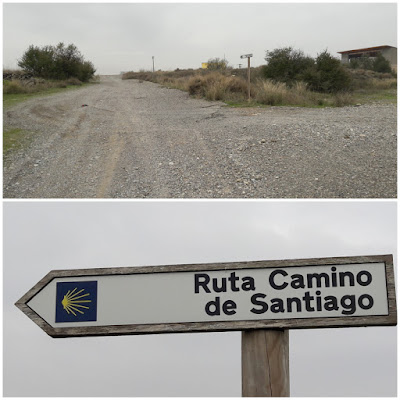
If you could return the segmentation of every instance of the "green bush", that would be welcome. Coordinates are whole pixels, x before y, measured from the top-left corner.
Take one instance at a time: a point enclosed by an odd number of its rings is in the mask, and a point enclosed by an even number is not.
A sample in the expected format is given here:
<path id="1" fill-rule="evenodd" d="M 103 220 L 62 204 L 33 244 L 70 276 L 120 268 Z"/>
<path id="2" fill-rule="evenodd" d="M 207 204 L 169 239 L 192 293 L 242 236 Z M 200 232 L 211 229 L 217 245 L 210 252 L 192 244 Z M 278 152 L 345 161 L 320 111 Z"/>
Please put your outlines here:
<path id="1" fill-rule="evenodd" d="M 214 59 L 209 59 L 207 63 L 208 64 L 207 67 L 208 70 L 223 70 L 227 69 L 228 65 L 228 61 L 217 58 L 212 58 Z"/>
<path id="2" fill-rule="evenodd" d="M 269 79 L 276 81 L 283 82 L 290 85 L 297 81 L 302 80 L 302 74 L 308 69 L 313 67 L 315 62 L 312 57 L 305 56 L 303 52 L 299 50 L 295 50 L 291 47 L 285 47 L 287 48 L 276 49 L 267 53 L 265 59 L 267 61 L 267 65 L 263 69 L 263 74 L 265 79 Z"/>
<path id="3" fill-rule="evenodd" d="M 31 45 L 18 62 L 18 66 L 37 77 L 48 79 L 65 80 L 73 77 L 78 79 L 84 83 L 93 77 L 96 70 L 91 62 L 86 61 L 75 45 L 71 44 L 67 46 L 60 42 L 57 46 L 45 46 L 41 48 Z"/>
<path id="4" fill-rule="evenodd" d="M 340 91 L 345 91 L 349 89 L 351 81 L 350 75 L 347 72 L 339 60 L 335 58 L 326 51 L 319 54 L 316 59 L 315 69 L 315 73 L 310 75 L 310 80 L 305 79 L 311 90 L 328 93 L 336 93 Z"/>
<path id="5" fill-rule="evenodd" d="M 362 69 L 369 70 L 382 73 L 392 73 L 392 69 L 389 61 L 388 61 L 380 52 L 376 58 L 364 57 L 354 58 L 350 60 L 349 64 L 350 68 L 355 69 Z"/>
<path id="6" fill-rule="evenodd" d="M 383 55 L 379 53 L 377 57 L 374 60 L 372 64 L 372 70 L 376 72 L 385 73 L 391 73 L 392 71 L 392 69 L 390 63 L 387 59 L 383 57 Z"/>
<path id="7" fill-rule="evenodd" d="M 282 82 L 291 87 L 297 82 L 303 81 L 307 83 L 309 89 L 314 91 L 330 93 L 335 93 L 339 91 L 348 90 L 351 80 L 350 76 L 342 65 L 340 61 L 332 56 L 326 51 L 322 52 L 315 60 L 311 57 L 305 56 L 302 51 L 287 47 L 288 48 L 276 49 L 267 53 L 266 60 L 268 63 L 263 69 L 263 75 L 265 79 L 269 79 L 278 82 Z"/>
<path id="8" fill-rule="evenodd" d="M 359 57 L 357 58 L 351 58 L 349 64 L 350 68 L 355 69 L 359 69 L 372 70 L 373 68 L 373 63 L 371 58 L 367 57 Z"/>

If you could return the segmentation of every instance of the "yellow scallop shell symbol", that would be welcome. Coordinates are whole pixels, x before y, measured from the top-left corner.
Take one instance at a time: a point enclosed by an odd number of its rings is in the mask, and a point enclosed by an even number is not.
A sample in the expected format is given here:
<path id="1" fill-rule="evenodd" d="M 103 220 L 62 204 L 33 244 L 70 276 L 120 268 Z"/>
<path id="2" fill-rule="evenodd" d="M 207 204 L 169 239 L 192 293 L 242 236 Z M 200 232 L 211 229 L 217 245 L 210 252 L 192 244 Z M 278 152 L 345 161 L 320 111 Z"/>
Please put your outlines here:
<path id="1" fill-rule="evenodd" d="M 76 312 L 84 315 L 84 310 L 90 308 L 81 303 L 89 303 L 92 301 L 84 298 L 91 295 L 89 293 L 81 294 L 85 289 L 81 289 L 80 291 L 76 292 L 77 288 L 70 290 L 65 294 L 61 302 L 63 307 L 69 315 L 71 312 L 75 316 L 77 316 Z"/>

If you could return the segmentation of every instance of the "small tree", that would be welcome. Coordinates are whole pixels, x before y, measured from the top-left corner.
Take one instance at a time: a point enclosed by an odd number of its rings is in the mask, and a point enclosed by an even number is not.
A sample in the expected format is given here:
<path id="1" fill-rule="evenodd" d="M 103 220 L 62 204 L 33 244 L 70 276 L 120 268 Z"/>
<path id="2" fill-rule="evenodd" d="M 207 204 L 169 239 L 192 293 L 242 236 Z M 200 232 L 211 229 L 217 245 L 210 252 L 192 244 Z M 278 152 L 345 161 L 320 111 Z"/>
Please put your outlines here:
<path id="1" fill-rule="evenodd" d="M 228 61 L 227 61 L 224 59 L 216 58 L 212 58 L 214 59 L 209 59 L 207 63 L 207 69 L 212 70 L 223 70 L 227 69 L 228 65 Z"/>

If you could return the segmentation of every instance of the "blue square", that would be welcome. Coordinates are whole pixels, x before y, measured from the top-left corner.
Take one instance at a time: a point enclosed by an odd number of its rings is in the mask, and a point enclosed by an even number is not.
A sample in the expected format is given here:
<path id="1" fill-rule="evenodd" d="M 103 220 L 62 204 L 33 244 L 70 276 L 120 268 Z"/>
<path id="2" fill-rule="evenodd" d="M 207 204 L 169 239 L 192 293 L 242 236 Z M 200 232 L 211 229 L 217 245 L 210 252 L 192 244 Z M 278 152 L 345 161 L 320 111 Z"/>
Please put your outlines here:
<path id="1" fill-rule="evenodd" d="M 77 282 L 57 282 L 56 299 L 56 322 L 74 322 L 97 321 L 97 281 L 79 281 Z"/>

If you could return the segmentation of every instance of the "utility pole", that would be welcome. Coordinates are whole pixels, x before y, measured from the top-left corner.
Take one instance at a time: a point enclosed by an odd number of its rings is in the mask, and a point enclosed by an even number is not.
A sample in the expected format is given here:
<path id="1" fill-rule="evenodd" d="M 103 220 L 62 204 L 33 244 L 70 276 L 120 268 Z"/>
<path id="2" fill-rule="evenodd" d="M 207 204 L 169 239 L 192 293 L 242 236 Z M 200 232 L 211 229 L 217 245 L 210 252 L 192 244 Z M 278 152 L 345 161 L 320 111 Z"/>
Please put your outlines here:
<path id="1" fill-rule="evenodd" d="M 243 55 L 239 56 L 243 59 L 246 58 L 248 59 L 248 101 L 249 103 L 251 99 L 250 90 L 250 58 L 254 55 L 252 54 L 245 54 L 247 55 Z"/>
<path id="2" fill-rule="evenodd" d="M 154 56 L 152 56 L 153 70 L 153 74 L 155 72 L 154 63 Z"/>

